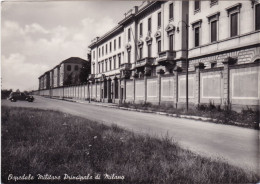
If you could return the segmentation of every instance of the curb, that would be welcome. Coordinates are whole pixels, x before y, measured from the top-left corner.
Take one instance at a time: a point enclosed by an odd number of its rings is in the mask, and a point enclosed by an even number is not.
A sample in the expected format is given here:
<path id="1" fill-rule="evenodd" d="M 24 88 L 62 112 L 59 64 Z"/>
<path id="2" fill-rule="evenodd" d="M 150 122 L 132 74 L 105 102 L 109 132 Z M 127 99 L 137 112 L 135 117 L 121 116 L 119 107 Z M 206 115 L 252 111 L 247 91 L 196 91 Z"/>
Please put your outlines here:
<path id="1" fill-rule="evenodd" d="M 119 109 L 123 110 L 139 112 L 144 113 L 149 113 L 161 115 L 173 117 L 178 118 L 182 118 L 195 120 L 207 122 L 210 121 L 216 123 L 218 120 L 221 124 L 222 122 L 223 121 L 216 119 L 210 118 L 198 116 L 187 115 L 177 114 L 170 114 L 165 112 L 161 112 L 149 110 L 136 109 L 123 107 L 119 107 L 115 105 L 114 106 L 103 104 L 94 103 L 90 103 L 88 104 L 99 106 L 110 108 Z M 69 102 L 73 102 L 78 103 L 85 104 L 84 101 L 75 100 L 71 99 L 52 98 L 52 99 L 68 101 Z M 237 125 L 242 125 L 242 123 L 236 122 L 231 122 Z"/>

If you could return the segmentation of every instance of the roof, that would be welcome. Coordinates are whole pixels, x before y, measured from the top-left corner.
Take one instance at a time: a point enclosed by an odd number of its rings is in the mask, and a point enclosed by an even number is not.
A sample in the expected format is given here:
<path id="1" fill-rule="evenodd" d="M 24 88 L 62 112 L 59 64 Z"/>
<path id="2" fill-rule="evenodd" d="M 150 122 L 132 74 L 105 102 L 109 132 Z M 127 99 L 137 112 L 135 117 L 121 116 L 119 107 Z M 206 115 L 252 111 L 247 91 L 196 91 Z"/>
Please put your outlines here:
<path id="1" fill-rule="evenodd" d="M 88 62 L 88 61 L 78 57 L 71 57 L 67 59 L 62 61 L 60 64 L 67 63 L 82 64 L 84 62 Z"/>

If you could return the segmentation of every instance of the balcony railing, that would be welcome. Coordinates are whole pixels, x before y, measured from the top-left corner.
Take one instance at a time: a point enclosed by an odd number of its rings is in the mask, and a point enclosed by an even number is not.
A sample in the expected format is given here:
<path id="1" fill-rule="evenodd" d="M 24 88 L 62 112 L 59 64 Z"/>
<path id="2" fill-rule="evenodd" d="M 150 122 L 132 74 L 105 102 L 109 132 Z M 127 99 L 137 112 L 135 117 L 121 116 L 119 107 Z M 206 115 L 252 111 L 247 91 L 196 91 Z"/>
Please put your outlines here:
<path id="1" fill-rule="evenodd" d="M 130 63 L 124 63 L 120 65 L 120 70 L 130 70 L 132 66 L 132 64 Z"/>
<path id="2" fill-rule="evenodd" d="M 164 51 L 159 53 L 159 57 L 157 58 L 158 62 L 170 60 L 169 61 L 175 60 L 174 59 L 176 56 L 176 51 Z"/>
<path id="3" fill-rule="evenodd" d="M 144 58 L 137 60 L 135 68 L 136 67 L 137 68 L 138 67 L 149 66 L 153 64 L 155 60 L 156 59 L 151 57 L 148 57 Z"/>

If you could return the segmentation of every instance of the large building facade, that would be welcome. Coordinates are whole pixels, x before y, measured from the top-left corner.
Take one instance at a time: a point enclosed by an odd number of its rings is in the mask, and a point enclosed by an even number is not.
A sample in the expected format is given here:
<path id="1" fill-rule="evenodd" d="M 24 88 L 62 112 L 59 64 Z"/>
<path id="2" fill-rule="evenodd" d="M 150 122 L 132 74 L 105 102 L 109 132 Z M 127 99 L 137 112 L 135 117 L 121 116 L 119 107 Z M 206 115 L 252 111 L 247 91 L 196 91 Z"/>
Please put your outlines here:
<path id="1" fill-rule="evenodd" d="M 183 22 L 188 22 L 188 1 L 174 1 L 160 2 L 162 1 L 150 2 L 146 1 L 141 5 L 135 7 L 125 14 L 125 18 L 120 21 L 117 27 L 103 36 L 95 38 L 90 46 L 92 57 L 92 71 L 93 93 L 92 97 L 99 101 L 110 102 L 118 102 L 129 101 L 144 102 L 149 101 L 157 103 L 160 97 L 158 89 L 161 79 L 158 84 L 158 78 L 163 74 L 166 76 L 163 81 L 165 92 L 165 96 L 162 100 L 170 102 L 174 99 L 174 90 L 172 78 L 175 72 L 186 66 L 187 48 L 185 37 L 187 33 Z M 177 25 L 179 28 L 177 34 Z"/>
<path id="2" fill-rule="evenodd" d="M 189 35 L 189 70 L 191 74 L 189 79 L 192 86 L 192 93 L 190 101 L 194 103 L 208 103 L 210 100 L 217 104 L 231 104 L 233 108 L 240 107 L 244 105 L 253 105 L 258 106 L 260 97 L 260 69 L 259 65 L 260 53 L 260 1 L 253 0 L 251 1 L 221 1 L 214 0 L 212 1 L 202 1 L 190 2 L 189 7 L 189 20 L 190 24 Z"/>
<path id="3" fill-rule="evenodd" d="M 186 102 L 186 59 L 188 56 L 188 96 L 190 104 L 213 103 L 222 105 L 229 104 L 233 106 L 250 105 L 258 105 L 260 93 L 259 65 L 260 51 L 259 1 L 255 0 L 241 1 L 227 1 L 212 0 L 208 1 L 147 1 L 129 11 L 113 30 L 102 36 L 94 39 L 90 46 L 92 58 L 92 98 L 98 101 L 111 102 L 133 102 L 172 103 L 179 107 Z"/>

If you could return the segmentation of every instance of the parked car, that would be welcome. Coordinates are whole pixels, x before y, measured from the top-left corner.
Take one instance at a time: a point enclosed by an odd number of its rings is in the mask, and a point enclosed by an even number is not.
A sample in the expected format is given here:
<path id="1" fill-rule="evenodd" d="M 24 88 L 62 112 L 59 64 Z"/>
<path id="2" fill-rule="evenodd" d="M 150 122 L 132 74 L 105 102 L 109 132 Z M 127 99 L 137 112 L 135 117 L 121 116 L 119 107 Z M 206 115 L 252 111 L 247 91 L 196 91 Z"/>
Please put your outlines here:
<path id="1" fill-rule="evenodd" d="M 12 102 L 17 102 L 15 101 L 19 100 L 25 101 L 32 102 L 34 101 L 34 97 L 26 94 L 24 93 L 16 92 L 12 92 L 9 97 L 8 99 Z"/>

